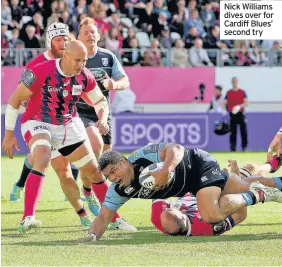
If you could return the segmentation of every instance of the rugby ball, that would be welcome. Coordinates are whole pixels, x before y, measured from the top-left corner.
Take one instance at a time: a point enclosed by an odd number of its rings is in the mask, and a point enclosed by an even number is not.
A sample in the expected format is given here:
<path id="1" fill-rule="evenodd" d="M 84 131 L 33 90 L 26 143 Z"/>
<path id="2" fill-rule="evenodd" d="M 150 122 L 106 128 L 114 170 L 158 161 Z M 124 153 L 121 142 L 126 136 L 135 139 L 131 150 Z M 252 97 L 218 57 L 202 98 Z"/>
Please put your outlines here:
<path id="1" fill-rule="evenodd" d="M 155 183 L 155 178 L 149 174 L 147 173 L 152 172 L 154 172 L 159 170 L 163 167 L 164 163 L 162 162 L 158 162 L 160 163 L 154 163 L 146 167 L 141 173 L 139 177 L 139 182 L 141 186 L 150 189 L 152 189 Z M 175 176 L 175 172 L 173 169 L 173 171 L 169 173 L 168 184 L 170 184 L 173 180 Z"/>

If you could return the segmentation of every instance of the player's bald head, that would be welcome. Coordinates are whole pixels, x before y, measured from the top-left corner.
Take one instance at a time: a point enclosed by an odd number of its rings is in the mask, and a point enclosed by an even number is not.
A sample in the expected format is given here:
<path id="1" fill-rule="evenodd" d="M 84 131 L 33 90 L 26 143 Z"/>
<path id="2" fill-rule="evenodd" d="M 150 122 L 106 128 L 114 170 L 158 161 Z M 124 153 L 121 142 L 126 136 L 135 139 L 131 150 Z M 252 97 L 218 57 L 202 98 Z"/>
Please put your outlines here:
<path id="1" fill-rule="evenodd" d="M 185 229 L 185 225 L 182 219 L 181 220 L 182 214 L 179 210 L 175 209 L 168 209 L 164 211 L 163 211 L 160 218 L 161 220 L 161 224 L 163 228 L 165 231 L 166 232 L 171 235 L 181 235 L 182 233 Z"/>
<path id="2" fill-rule="evenodd" d="M 83 43 L 81 41 L 77 40 L 73 40 L 68 43 L 65 49 L 65 53 L 64 53 L 62 65 L 64 66 L 65 72 L 63 72 L 69 75 L 79 75 L 82 70 L 85 66 L 87 59 L 87 50 Z"/>
<path id="3" fill-rule="evenodd" d="M 71 55 L 78 52 L 87 54 L 87 50 L 85 46 L 81 41 L 77 40 L 72 40 L 74 41 L 70 41 L 66 47 L 65 51 L 69 54 Z"/>

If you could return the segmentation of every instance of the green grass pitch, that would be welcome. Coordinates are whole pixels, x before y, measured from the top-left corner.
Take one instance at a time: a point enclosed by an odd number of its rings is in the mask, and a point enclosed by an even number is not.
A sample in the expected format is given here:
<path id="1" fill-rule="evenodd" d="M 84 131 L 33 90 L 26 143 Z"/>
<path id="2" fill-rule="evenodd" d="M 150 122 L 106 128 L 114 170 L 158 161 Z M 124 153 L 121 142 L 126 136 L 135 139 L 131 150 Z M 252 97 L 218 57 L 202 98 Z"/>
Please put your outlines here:
<path id="1" fill-rule="evenodd" d="M 86 243 L 82 240 L 87 236 L 81 229 L 78 217 L 72 209 L 69 203 L 64 201 L 64 196 L 60 188 L 59 182 L 53 170 L 50 169 L 45 179 L 42 197 L 38 207 L 37 218 L 43 222 L 43 228 L 38 232 L 25 235 L 20 235 L 16 230 L 22 217 L 23 201 L 13 203 L 9 201 L 9 194 L 13 184 L 20 174 L 24 157 L 16 157 L 12 161 L 2 156 L 2 265 L 9 266 L 114 266 L 195 266 L 199 265 L 252 266 L 282 265 L 282 204 L 272 203 L 261 204 L 248 208 L 248 217 L 243 223 L 222 236 L 216 237 L 170 237 L 164 236 L 153 228 L 150 222 L 150 207 L 151 201 L 143 200 L 131 200 L 122 207 L 119 212 L 121 216 L 138 228 L 137 232 L 107 230 L 104 236 L 99 242 Z M 221 167 L 226 167 L 228 158 L 236 158 L 240 164 L 249 163 L 260 163 L 265 161 L 265 153 L 213 153 L 220 163 Z M 277 174 L 282 175 L 281 170 Z"/>

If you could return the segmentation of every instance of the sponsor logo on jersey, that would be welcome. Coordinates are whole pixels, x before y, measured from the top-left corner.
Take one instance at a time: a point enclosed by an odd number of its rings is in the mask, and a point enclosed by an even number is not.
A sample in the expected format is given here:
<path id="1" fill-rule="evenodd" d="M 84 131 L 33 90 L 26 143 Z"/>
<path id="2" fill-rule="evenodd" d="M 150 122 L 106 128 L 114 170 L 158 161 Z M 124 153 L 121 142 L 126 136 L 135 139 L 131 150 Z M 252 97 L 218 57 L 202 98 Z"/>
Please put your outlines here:
<path id="1" fill-rule="evenodd" d="M 220 173 L 219 169 L 215 168 L 217 169 L 212 170 L 212 174 L 216 175 L 220 175 Z"/>
<path id="2" fill-rule="evenodd" d="M 202 176 L 204 177 L 201 177 L 201 182 L 209 181 L 207 180 L 209 179 L 205 176 Z"/>
<path id="3" fill-rule="evenodd" d="M 72 95 L 80 95 L 82 92 L 82 85 L 73 85 L 72 88 Z"/>
<path id="4" fill-rule="evenodd" d="M 134 187 L 130 186 L 126 187 L 128 188 L 125 188 L 124 192 L 128 195 L 134 191 L 135 190 Z"/>
<path id="5" fill-rule="evenodd" d="M 102 58 L 102 65 L 104 66 L 108 66 L 109 62 L 108 63 L 108 58 Z"/>
<path id="6" fill-rule="evenodd" d="M 43 129 L 45 130 L 49 130 L 47 126 L 43 125 L 39 125 L 37 126 L 36 126 L 32 129 L 35 131 Z"/>
<path id="7" fill-rule="evenodd" d="M 68 96 L 68 90 L 64 90 L 63 92 L 63 96 L 66 97 Z"/>

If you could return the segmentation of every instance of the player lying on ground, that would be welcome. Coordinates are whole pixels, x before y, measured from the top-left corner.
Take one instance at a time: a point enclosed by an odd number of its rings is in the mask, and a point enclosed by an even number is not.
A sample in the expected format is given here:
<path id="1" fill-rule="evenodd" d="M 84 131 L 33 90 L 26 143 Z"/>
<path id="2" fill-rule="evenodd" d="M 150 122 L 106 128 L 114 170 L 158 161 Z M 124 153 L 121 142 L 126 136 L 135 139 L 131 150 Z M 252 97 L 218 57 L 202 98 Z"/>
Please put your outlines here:
<path id="1" fill-rule="evenodd" d="M 151 222 L 158 230 L 166 234 L 173 235 L 196 236 L 209 236 L 222 234 L 245 220 L 247 216 L 247 207 L 242 208 L 238 211 L 221 222 L 213 224 L 208 224 L 202 220 L 198 209 L 196 197 L 189 193 L 175 201 L 171 201 L 160 199 L 153 200 L 151 211 Z M 259 176 L 253 177 L 249 175 L 247 178 L 245 170 L 240 178 L 246 180 L 244 181 L 251 183 L 255 181 L 258 181 L 267 186 L 277 188 L 282 192 L 282 177 L 268 178 L 264 178 Z M 235 161 L 232 161 L 231 171 L 235 171 Z M 239 176 L 238 172 L 239 168 L 238 167 L 235 174 Z M 253 164 L 247 164 L 250 166 Z"/>
<path id="2" fill-rule="evenodd" d="M 198 210 L 197 201 L 196 197 L 189 193 L 186 194 L 186 195 L 174 201 L 170 201 L 163 199 L 159 199 L 153 200 L 151 210 L 151 221 L 154 226 L 160 231 L 167 235 L 182 236 L 209 236 L 218 235 L 222 234 L 242 222 L 246 218 L 247 214 L 247 207 L 242 208 L 234 214 L 229 216 L 224 220 L 218 223 L 211 224 L 207 223 L 202 220 Z"/>
<path id="3" fill-rule="evenodd" d="M 21 119 L 21 129 L 23 137 L 31 152 L 34 162 L 33 168 L 28 175 L 28 180 L 30 180 L 32 185 L 26 193 L 27 200 L 37 204 L 38 192 L 38 183 L 42 185 L 41 180 L 45 175 L 48 166 L 51 160 L 51 146 L 58 150 L 66 159 L 80 169 L 83 179 L 96 183 L 102 182 L 104 178 L 98 167 L 97 161 L 91 147 L 83 124 L 79 118 L 75 106 L 76 102 L 82 97 L 99 111 L 100 117 L 99 127 L 102 134 L 108 131 L 107 123 L 108 107 L 107 102 L 97 85 L 94 77 L 89 70 L 84 67 L 87 59 L 87 51 L 84 45 L 79 41 L 70 41 L 67 46 L 62 59 L 58 59 L 40 64 L 36 66 L 31 70 L 25 71 L 20 83 L 15 91 L 9 99 L 6 112 L 5 121 L 5 136 L 3 142 L 2 147 L 9 157 L 13 159 L 13 150 L 18 147 L 17 141 L 14 135 L 14 130 L 18 114 L 18 110 L 22 101 L 29 100 L 28 106 Z M 34 217 L 35 207 L 31 207 L 31 209 L 25 211 L 21 225 L 23 231 L 31 227 L 41 227 L 41 222 L 36 221 Z"/>
<path id="4" fill-rule="evenodd" d="M 224 220 L 244 207 L 262 202 L 274 201 L 282 203 L 282 192 L 275 188 L 266 187 L 258 183 L 254 183 L 250 184 L 244 181 L 238 179 L 221 170 L 216 160 L 207 152 L 200 149 L 186 149 L 182 146 L 177 144 L 162 143 L 158 144 L 151 144 L 134 151 L 127 159 L 123 155 L 116 151 L 105 151 L 99 160 L 99 168 L 103 173 L 112 183 L 107 193 L 106 198 L 100 213 L 94 222 L 89 232 L 89 240 L 98 240 L 103 234 L 115 211 L 131 198 L 158 199 L 165 199 L 171 197 L 181 197 L 185 195 L 189 192 L 196 196 L 198 205 L 199 212 L 203 221 L 207 223 L 217 223 Z M 157 162 L 164 162 L 162 169 L 149 174 L 155 178 L 154 188 L 150 189 L 142 187 L 139 180 L 141 171 L 148 166 Z M 175 174 L 173 180 L 168 184 L 169 174 L 174 170 Z"/>

